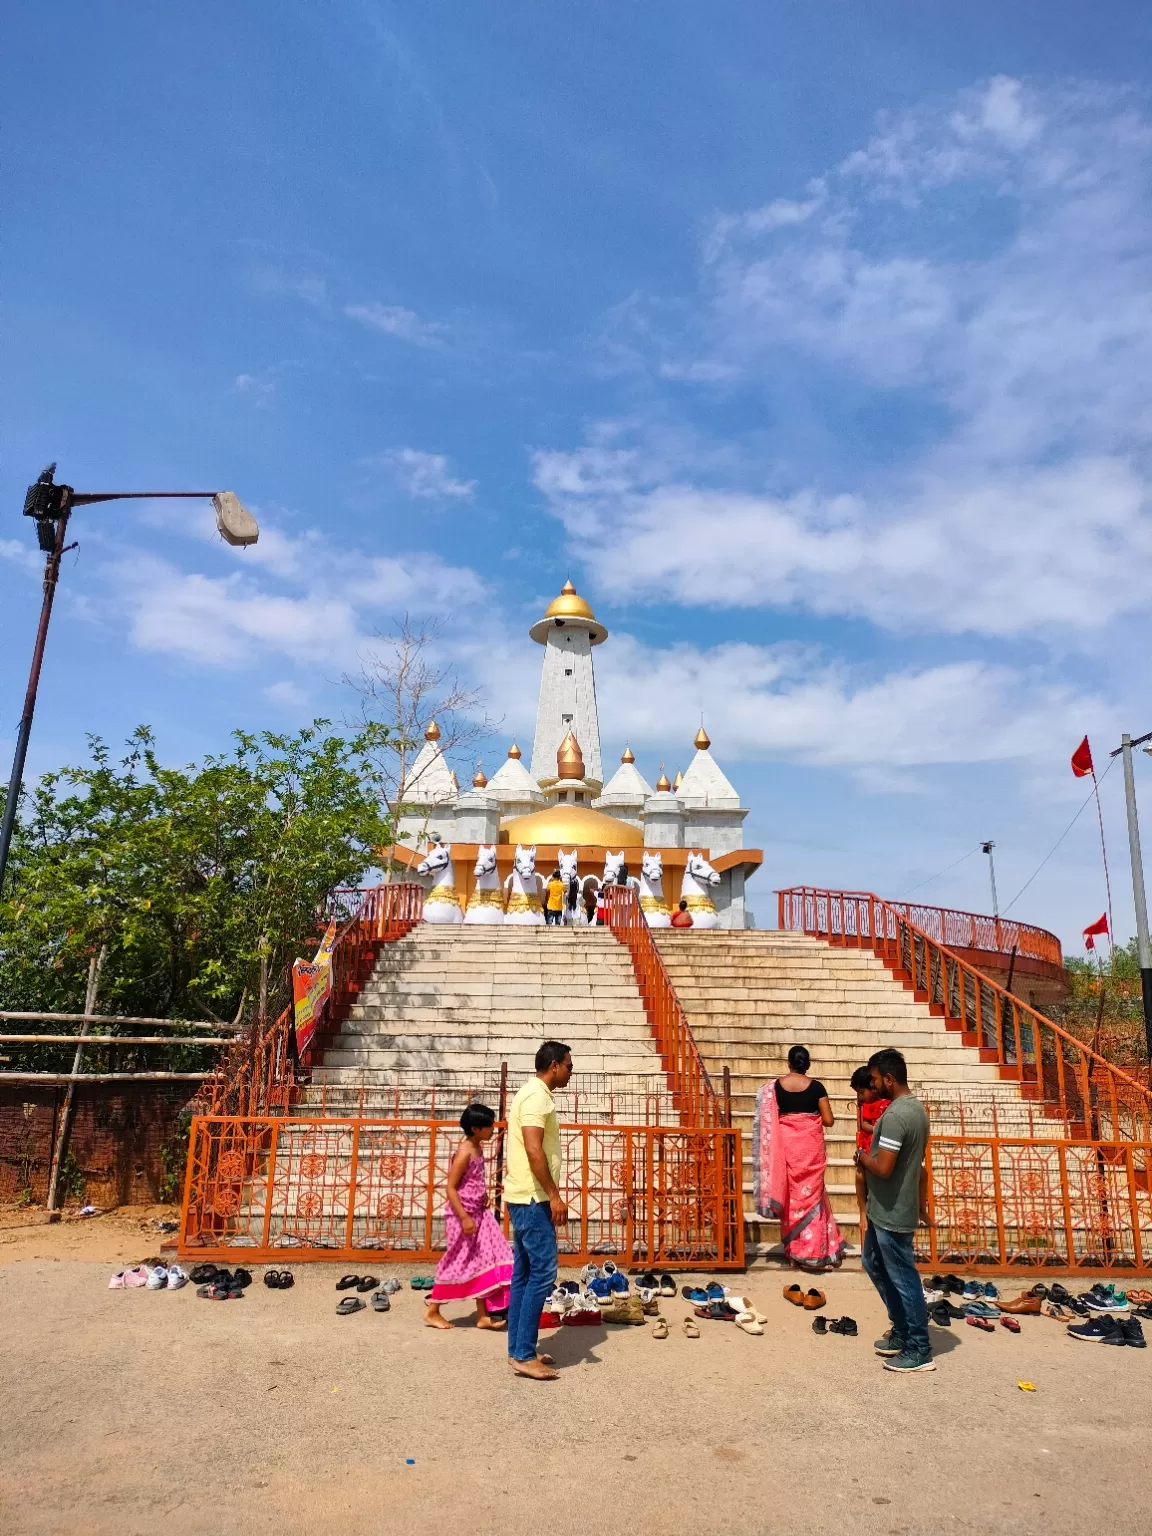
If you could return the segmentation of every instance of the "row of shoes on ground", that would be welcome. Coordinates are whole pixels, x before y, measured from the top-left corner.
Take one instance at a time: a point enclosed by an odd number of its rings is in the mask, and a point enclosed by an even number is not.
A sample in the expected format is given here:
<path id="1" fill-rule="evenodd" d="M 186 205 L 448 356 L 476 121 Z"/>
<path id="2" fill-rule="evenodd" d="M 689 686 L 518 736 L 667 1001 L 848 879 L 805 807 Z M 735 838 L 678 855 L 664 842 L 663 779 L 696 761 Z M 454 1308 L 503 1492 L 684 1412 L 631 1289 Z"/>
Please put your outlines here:
<path id="1" fill-rule="evenodd" d="M 241 1299 L 252 1280 L 252 1275 L 248 1270 L 241 1268 L 231 1271 L 225 1268 L 221 1269 L 209 1265 L 200 1267 L 192 1274 L 193 1281 L 199 1273 L 208 1277 L 199 1285 L 196 1293 L 199 1298 L 220 1301 L 234 1299 Z"/>
<path id="2" fill-rule="evenodd" d="M 1141 1323 L 1137 1317 L 1131 1315 L 1119 1318 L 1105 1313 L 1091 1318 L 1081 1323 L 1069 1324 L 1066 1331 L 1073 1338 L 1083 1341 L 1100 1343 L 1117 1346 L 1128 1346 L 1142 1349 L 1147 1347 Z"/>
<path id="3" fill-rule="evenodd" d="M 336 1283 L 336 1290 L 348 1292 L 355 1290 L 359 1295 L 346 1294 L 337 1305 L 335 1309 L 338 1315 L 350 1315 L 366 1308 L 367 1303 L 361 1297 L 371 1292 L 370 1300 L 373 1311 L 380 1313 L 388 1312 L 391 1308 L 391 1297 L 402 1289 L 402 1282 L 397 1277 L 389 1277 L 381 1283 L 375 1276 L 347 1274 Z M 417 1288 L 414 1279 L 412 1288 Z"/>
<path id="4" fill-rule="evenodd" d="M 931 1306 L 951 1295 L 961 1296 L 966 1302 L 981 1299 L 996 1300 L 1000 1294 L 998 1288 L 991 1282 L 984 1282 L 973 1280 L 963 1281 L 960 1276 L 951 1275 L 933 1275 L 924 1287 L 924 1291 L 926 1303 Z"/>
<path id="5" fill-rule="evenodd" d="M 178 1290 L 188 1283 L 189 1277 L 179 1265 L 168 1266 L 161 1264 L 151 1265 L 138 1265 L 116 1273 L 109 1281 L 109 1288 L 145 1288 L 151 1290 Z"/>

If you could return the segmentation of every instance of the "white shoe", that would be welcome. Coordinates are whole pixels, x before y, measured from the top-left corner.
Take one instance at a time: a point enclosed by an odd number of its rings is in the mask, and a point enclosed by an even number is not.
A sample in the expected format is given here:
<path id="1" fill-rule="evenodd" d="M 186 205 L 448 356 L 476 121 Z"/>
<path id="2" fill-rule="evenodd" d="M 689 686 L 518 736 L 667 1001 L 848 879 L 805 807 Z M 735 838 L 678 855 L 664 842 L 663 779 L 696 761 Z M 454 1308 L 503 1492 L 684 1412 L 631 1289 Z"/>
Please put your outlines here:
<path id="1" fill-rule="evenodd" d="M 932 1306 L 944 1299 L 944 1294 L 942 1291 L 925 1288 L 923 1293 L 926 1306 Z"/>
<path id="2" fill-rule="evenodd" d="M 166 1288 L 168 1280 L 168 1271 L 165 1265 L 158 1265 L 150 1271 L 145 1287 L 151 1290 L 157 1290 Z"/>
<path id="3" fill-rule="evenodd" d="M 583 1267 L 579 1273 L 579 1280 L 582 1287 L 587 1288 L 590 1284 L 592 1280 L 600 1276 L 600 1271 L 599 1266 L 589 1263 Z"/>
<path id="4" fill-rule="evenodd" d="M 167 1275 L 166 1288 L 176 1290 L 188 1283 L 188 1276 L 179 1265 L 174 1265 L 169 1268 Z"/>

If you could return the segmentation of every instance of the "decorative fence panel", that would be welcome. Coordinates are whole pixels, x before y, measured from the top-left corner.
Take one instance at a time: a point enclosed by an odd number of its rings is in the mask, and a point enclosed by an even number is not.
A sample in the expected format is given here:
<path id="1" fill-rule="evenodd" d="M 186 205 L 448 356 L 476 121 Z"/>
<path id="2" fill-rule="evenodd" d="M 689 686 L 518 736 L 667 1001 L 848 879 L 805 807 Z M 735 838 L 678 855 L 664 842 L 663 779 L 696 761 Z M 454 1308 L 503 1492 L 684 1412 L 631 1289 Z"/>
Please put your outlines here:
<path id="1" fill-rule="evenodd" d="M 443 1190 L 460 1130 L 451 1122 L 424 1119 L 390 1120 L 204 1116 L 193 1119 L 181 1227 L 180 1252 L 206 1258 L 273 1260 L 389 1260 L 432 1263 L 444 1249 Z M 570 1220 L 559 1235 L 562 1258 L 571 1265 L 609 1256 L 623 1264 L 659 1264 L 706 1269 L 741 1268 L 744 1261 L 740 1132 L 734 1129 L 563 1125 L 564 1191 Z M 498 1188 L 498 1136 L 490 1145 L 489 1188 Z"/>

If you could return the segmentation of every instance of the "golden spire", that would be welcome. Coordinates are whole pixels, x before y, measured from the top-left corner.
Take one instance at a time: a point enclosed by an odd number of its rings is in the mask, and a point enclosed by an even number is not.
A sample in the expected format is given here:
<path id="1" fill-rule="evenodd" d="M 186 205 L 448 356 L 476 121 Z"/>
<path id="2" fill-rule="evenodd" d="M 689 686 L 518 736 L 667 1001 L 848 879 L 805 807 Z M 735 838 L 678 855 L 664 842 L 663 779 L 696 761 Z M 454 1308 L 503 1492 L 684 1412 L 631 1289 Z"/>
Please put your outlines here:
<path id="1" fill-rule="evenodd" d="M 438 742 L 441 736 L 441 731 L 434 718 L 429 724 L 424 733 L 425 739 L 431 742 Z"/>
<path id="2" fill-rule="evenodd" d="M 486 776 L 483 771 L 481 762 L 478 759 L 476 773 L 474 774 L 472 782 L 474 788 L 480 789 L 485 787 L 488 781 Z"/>
<path id="3" fill-rule="evenodd" d="M 508 758 L 515 760 L 519 760 L 522 756 L 521 750 L 515 741 L 508 750 Z"/>
<path id="4" fill-rule="evenodd" d="M 558 778 L 563 780 L 584 779 L 584 764 L 580 747 L 574 734 L 570 729 L 557 752 L 557 766 Z"/>
<path id="5" fill-rule="evenodd" d="M 626 746 L 620 760 L 624 764 L 633 764 L 635 761 L 635 756 L 631 750 L 630 746 Z"/>
<path id="6" fill-rule="evenodd" d="M 678 791 L 682 784 L 683 780 L 683 775 L 681 771 L 678 771 L 673 782 L 673 792 Z"/>
<path id="7" fill-rule="evenodd" d="M 711 744 L 710 740 L 702 724 L 694 739 L 694 746 L 699 750 L 707 750 Z"/>
<path id="8" fill-rule="evenodd" d="M 570 596 L 575 594 L 576 590 L 570 578 L 567 578 L 561 590 L 561 595 Z"/>
<path id="9" fill-rule="evenodd" d="M 657 792 L 665 792 L 670 791 L 671 785 L 664 771 L 664 765 L 661 763 L 661 772 L 656 784 L 656 788 Z"/>

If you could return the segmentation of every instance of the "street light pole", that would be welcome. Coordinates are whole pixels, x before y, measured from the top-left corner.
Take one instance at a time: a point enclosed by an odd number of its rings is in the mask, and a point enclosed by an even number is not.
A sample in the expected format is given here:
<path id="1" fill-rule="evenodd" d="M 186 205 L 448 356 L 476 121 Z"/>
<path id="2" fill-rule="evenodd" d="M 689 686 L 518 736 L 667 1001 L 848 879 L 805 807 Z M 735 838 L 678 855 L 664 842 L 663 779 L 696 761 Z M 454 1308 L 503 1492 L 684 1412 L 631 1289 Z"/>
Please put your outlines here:
<path id="1" fill-rule="evenodd" d="M 982 851 L 988 856 L 991 886 L 991 895 L 994 918 L 998 919 L 998 900 L 993 856 L 994 842 L 990 840 L 982 843 Z"/>
<path id="2" fill-rule="evenodd" d="M 1147 905 L 1144 881 L 1131 748 L 1152 739 L 1151 731 L 1135 741 L 1126 733 L 1122 735 L 1121 746 L 1110 756 L 1122 755 L 1135 913 L 1137 930 L 1137 940 L 1146 1041 L 1150 1065 L 1152 1067 L 1152 947 L 1150 943 Z"/>
<path id="3" fill-rule="evenodd" d="M 48 630 L 63 552 L 76 546 L 64 544 L 71 511 L 77 506 L 124 499 L 212 499 L 216 510 L 217 528 L 228 543 L 241 546 L 258 542 L 258 525 L 232 492 L 169 492 L 77 493 L 70 486 L 54 484 L 55 464 L 50 464 L 27 492 L 23 513 L 35 519 L 39 545 L 46 555 L 41 612 L 0 831 L 0 897 L 3 889 L 36 702 Z"/>

